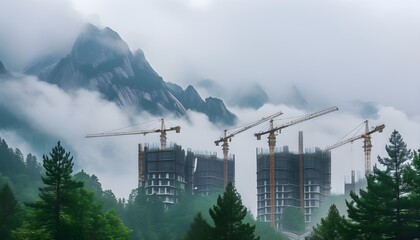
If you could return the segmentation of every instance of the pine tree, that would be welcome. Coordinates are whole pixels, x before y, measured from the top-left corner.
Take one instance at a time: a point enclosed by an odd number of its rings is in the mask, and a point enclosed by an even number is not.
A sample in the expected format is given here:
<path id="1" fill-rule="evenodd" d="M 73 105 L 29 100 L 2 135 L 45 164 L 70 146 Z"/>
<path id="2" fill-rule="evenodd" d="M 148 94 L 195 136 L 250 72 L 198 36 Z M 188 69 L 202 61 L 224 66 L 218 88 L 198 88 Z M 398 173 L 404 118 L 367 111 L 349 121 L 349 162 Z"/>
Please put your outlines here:
<path id="1" fill-rule="evenodd" d="M 407 189 L 410 193 L 406 202 L 410 210 L 405 213 L 404 215 L 407 222 L 405 231 L 409 239 L 414 239 L 420 237 L 420 207 L 419 209 L 420 203 L 420 154 L 419 156 L 420 148 L 418 152 L 414 152 L 413 162 L 409 166 L 404 173 L 404 181 L 407 185 Z"/>
<path id="2" fill-rule="evenodd" d="M 187 233 L 185 240 L 194 240 L 198 239 L 203 240 L 209 240 L 211 239 L 210 235 L 210 231 L 211 227 L 210 226 L 203 218 L 201 214 L 202 213 L 198 213 L 194 219 L 194 221 L 191 225 L 189 230 Z"/>
<path id="3" fill-rule="evenodd" d="M 381 170 L 375 166 L 372 174 L 367 177 L 367 190 L 360 190 L 360 195 L 355 194 L 354 192 L 350 195 L 352 199 L 350 202 L 346 202 L 348 208 L 349 226 L 355 238 L 368 239 L 405 239 L 405 234 L 406 222 L 403 215 L 409 210 L 407 203 L 407 196 L 409 193 L 407 187 L 403 180 L 403 173 L 407 167 L 407 162 L 412 156 L 411 152 L 407 150 L 406 145 L 401 136 L 398 132 L 394 130 L 389 140 L 391 144 L 386 146 L 388 157 L 382 158 L 378 156 L 378 162 L 386 168 Z"/>
<path id="4" fill-rule="evenodd" d="M 83 183 L 72 180 L 73 157 L 70 156 L 70 152 L 67 152 L 61 145 L 59 141 L 56 147 L 55 146 L 49 156 L 43 154 L 43 166 L 45 169 L 45 175 L 41 177 L 43 182 L 46 186 L 39 189 L 40 193 L 39 195 L 40 200 L 28 206 L 36 209 L 38 224 L 48 232 L 49 231 L 54 240 L 65 239 L 67 226 L 68 222 L 66 216 L 76 202 L 75 194 L 77 190 L 83 187 Z"/>
<path id="5" fill-rule="evenodd" d="M 213 220 L 214 226 L 211 230 L 212 239 L 225 240 L 249 240 L 260 239 L 254 236 L 255 226 L 252 226 L 248 223 L 243 223 L 243 219 L 244 219 L 247 213 L 247 209 L 243 205 L 239 194 L 230 182 L 226 188 L 222 198 L 219 194 L 217 201 L 217 205 L 214 205 L 212 209 L 209 209 L 209 213 Z"/>
<path id="6" fill-rule="evenodd" d="M 45 169 L 45 175 L 41 177 L 43 182 L 46 186 L 39 189 L 40 193 L 39 195 L 40 199 L 34 203 L 28 204 L 28 208 L 25 214 L 25 218 L 21 226 L 12 232 L 12 239 L 17 240 L 39 240 L 52 239 L 56 240 L 77 239 L 128 239 L 132 232 L 127 228 L 117 216 L 113 210 L 104 213 L 102 209 L 102 204 L 95 201 L 93 192 L 83 187 L 83 183 L 75 180 L 72 177 L 73 159 L 67 151 L 58 142 L 57 146 L 53 148 L 49 156 L 43 156 L 43 165 Z"/>
<path id="7" fill-rule="evenodd" d="M 332 204 L 329 209 L 328 216 L 327 214 L 326 218 L 321 218 L 321 220 L 313 229 L 310 237 L 306 238 L 308 240 L 338 240 L 347 239 L 343 237 L 343 231 L 345 227 L 345 218 L 339 214 L 339 212 L 335 204 Z"/>
<path id="8" fill-rule="evenodd" d="M 12 191 L 8 184 L 5 184 L 0 190 L 0 239 L 9 239 L 11 230 L 17 227 L 18 221 L 17 215 L 18 209 L 18 203 L 14 196 Z"/>

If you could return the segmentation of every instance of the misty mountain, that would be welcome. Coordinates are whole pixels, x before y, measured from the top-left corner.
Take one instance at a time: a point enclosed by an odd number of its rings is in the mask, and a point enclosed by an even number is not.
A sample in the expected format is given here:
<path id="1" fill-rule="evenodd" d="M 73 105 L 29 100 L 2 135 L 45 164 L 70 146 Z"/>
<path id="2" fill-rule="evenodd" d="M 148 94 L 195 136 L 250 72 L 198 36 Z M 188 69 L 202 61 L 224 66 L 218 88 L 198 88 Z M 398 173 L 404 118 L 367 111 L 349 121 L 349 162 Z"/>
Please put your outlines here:
<path id="1" fill-rule="evenodd" d="M 191 109 L 191 110 L 207 114 L 211 122 L 223 122 L 229 125 L 233 125 L 236 118 L 236 116 L 229 111 L 226 107 L 222 100 L 217 98 L 209 97 L 204 100 L 201 97 L 194 87 L 190 85 L 184 90 L 179 86 L 175 84 L 171 83 L 165 83 L 171 93 L 179 100 L 186 109 Z"/>
<path id="2" fill-rule="evenodd" d="M 285 94 L 285 97 L 282 103 L 288 104 L 298 108 L 304 108 L 308 106 L 308 102 L 307 101 L 302 94 L 298 88 L 294 83 L 289 89 L 288 87 L 288 94 Z"/>
<path id="3" fill-rule="evenodd" d="M 281 89 L 275 91 L 276 95 L 269 97 L 264 87 L 257 83 L 246 83 L 235 85 L 233 89 L 223 87 L 215 81 L 210 79 L 205 79 L 200 81 L 196 84 L 197 88 L 205 90 L 209 94 L 225 99 L 228 103 L 229 106 L 234 106 L 242 108 L 248 108 L 257 109 L 268 103 L 279 103 L 286 104 L 300 109 L 308 107 L 308 103 L 305 98 L 296 85 L 292 84 L 290 85 L 286 85 Z"/>
<path id="4" fill-rule="evenodd" d="M 373 102 L 369 102 L 357 100 L 353 100 L 343 105 L 343 110 L 346 110 L 363 118 L 368 119 L 376 119 L 379 117 L 378 108 L 378 104 Z"/>
<path id="5" fill-rule="evenodd" d="M 0 76 L 10 75 L 9 74 L 9 73 L 1 61 L 0 59 Z"/>
<path id="6" fill-rule="evenodd" d="M 235 106 L 243 108 L 250 108 L 257 109 L 270 101 L 267 94 L 261 86 L 257 83 L 236 85 L 232 91 L 223 87 L 215 81 L 210 79 L 205 79 L 197 82 L 197 88 L 203 89 L 210 94 L 216 96 L 226 99 L 230 106 Z"/>
<path id="7" fill-rule="evenodd" d="M 109 28 L 99 29 L 90 23 L 77 38 L 69 54 L 55 62 L 53 56 L 41 58 L 28 67 L 26 72 L 36 75 L 42 80 L 54 84 L 67 91 L 72 91 L 82 88 L 99 92 L 103 98 L 116 103 L 120 106 L 133 108 L 139 111 L 146 111 L 154 115 L 162 115 L 171 114 L 182 117 L 188 109 L 204 113 L 215 123 L 231 125 L 235 122 L 236 116 L 226 109 L 222 101 L 215 104 L 213 100 L 204 102 L 192 86 L 178 94 L 173 88 L 182 88 L 175 84 L 171 84 L 172 89 L 154 70 L 146 59 L 142 50 L 131 52 L 126 42 L 122 40 L 118 33 Z"/>
<path id="8" fill-rule="evenodd" d="M 237 92 L 237 94 L 232 94 L 232 98 L 229 100 L 229 104 L 234 106 L 238 106 L 244 108 L 252 108 L 257 109 L 269 102 L 269 100 L 268 96 L 261 86 L 255 83 L 254 84 L 245 86 L 242 86 Z"/>
<path id="9" fill-rule="evenodd" d="M 50 55 L 41 56 L 36 58 L 24 69 L 24 73 L 30 75 L 35 75 L 45 69 L 52 67 L 59 61 L 61 57 L 58 55 L 52 54 L 48 54 Z"/>

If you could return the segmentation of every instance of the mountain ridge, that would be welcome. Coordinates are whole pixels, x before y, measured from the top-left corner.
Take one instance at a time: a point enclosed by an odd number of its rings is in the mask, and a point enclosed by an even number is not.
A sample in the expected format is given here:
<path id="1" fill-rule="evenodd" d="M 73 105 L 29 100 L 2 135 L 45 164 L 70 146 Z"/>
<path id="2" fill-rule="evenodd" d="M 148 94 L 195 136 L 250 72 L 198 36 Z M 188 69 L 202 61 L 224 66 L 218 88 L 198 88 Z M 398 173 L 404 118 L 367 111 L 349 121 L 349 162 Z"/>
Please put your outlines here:
<path id="1" fill-rule="evenodd" d="M 104 99 L 114 102 L 121 106 L 133 107 L 139 111 L 146 111 L 154 115 L 161 115 L 172 114 L 176 116 L 185 116 L 188 109 L 206 114 L 213 123 L 225 125 L 233 125 L 236 121 L 237 117 L 227 109 L 222 100 L 215 105 L 213 99 L 208 102 L 202 99 L 193 86 L 189 86 L 184 90 L 176 84 L 165 82 L 161 76 L 155 71 L 147 60 L 142 50 L 131 51 L 127 43 L 120 37 L 118 33 L 109 28 L 100 29 L 89 23 L 76 40 L 69 54 L 61 58 L 57 62 L 52 64 L 51 61 L 38 62 L 38 66 L 29 66 L 31 73 L 37 76 L 40 80 L 55 84 L 66 91 L 71 91 L 82 88 L 99 92 Z"/>

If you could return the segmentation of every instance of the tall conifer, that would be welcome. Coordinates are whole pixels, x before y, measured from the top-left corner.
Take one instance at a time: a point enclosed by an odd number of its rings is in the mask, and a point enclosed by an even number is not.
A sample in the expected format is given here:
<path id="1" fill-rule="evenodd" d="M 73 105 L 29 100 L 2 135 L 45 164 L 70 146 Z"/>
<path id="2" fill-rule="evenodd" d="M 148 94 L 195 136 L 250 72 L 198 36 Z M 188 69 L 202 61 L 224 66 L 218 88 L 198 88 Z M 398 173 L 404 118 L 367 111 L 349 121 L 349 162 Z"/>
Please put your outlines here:
<path id="1" fill-rule="evenodd" d="M 403 173 L 407 167 L 407 162 L 412 156 L 411 152 L 407 150 L 406 145 L 401 136 L 395 129 L 389 138 L 390 144 L 385 147 L 389 157 L 378 157 L 378 161 L 385 167 L 384 171 L 374 166 L 373 174 L 367 176 L 367 190 L 360 190 L 360 194 L 351 193 L 351 201 L 347 202 L 350 231 L 356 239 L 406 239 L 404 230 L 408 224 L 405 219 L 405 215 L 409 210 L 407 203 L 407 199 L 409 192 L 406 184 L 403 180 Z"/>
<path id="2" fill-rule="evenodd" d="M 39 224 L 43 226 L 51 235 L 54 239 L 65 239 L 65 231 L 67 222 L 65 222 L 65 216 L 75 203 L 76 190 L 82 188 L 84 183 L 72 180 L 73 157 L 61 146 L 60 142 L 58 142 L 49 155 L 43 155 L 43 165 L 46 171 L 44 176 L 42 176 L 42 181 L 46 186 L 39 189 L 40 191 L 39 198 L 41 200 L 29 205 L 38 210 Z"/>
<path id="3" fill-rule="evenodd" d="M 247 213 L 247 209 L 243 205 L 239 194 L 233 186 L 231 182 L 226 186 L 226 190 L 223 195 L 223 197 L 219 196 L 217 200 L 217 205 L 214 205 L 213 208 L 209 209 L 209 213 L 213 220 L 215 226 L 211 230 L 212 235 L 212 239 L 225 240 L 249 240 L 260 239 L 254 236 L 255 226 L 252 226 L 248 223 L 242 223 Z"/>

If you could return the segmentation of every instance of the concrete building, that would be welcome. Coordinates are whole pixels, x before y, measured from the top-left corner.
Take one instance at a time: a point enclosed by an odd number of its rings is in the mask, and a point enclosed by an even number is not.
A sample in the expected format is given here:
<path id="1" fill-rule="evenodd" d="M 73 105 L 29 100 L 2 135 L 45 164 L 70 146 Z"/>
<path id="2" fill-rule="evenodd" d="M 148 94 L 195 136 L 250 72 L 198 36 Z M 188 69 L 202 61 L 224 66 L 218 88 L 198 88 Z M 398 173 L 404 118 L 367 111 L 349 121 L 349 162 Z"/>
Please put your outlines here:
<path id="1" fill-rule="evenodd" d="M 224 160 L 219 158 L 218 159 L 216 154 L 204 154 L 188 152 L 187 154 L 187 158 L 193 158 L 194 165 L 193 170 L 193 184 L 194 194 L 203 195 L 208 195 L 212 192 L 224 192 Z M 231 155 L 228 159 L 228 182 L 232 182 L 234 185 L 235 173 L 235 156 Z"/>
<path id="2" fill-rule="evenodd" d="M 173 145 L 168 148 L 162 149 L 147 146 L 143 148 L 139 144 L 139 186 L 145 189 L 146 195 L 155 195 L 160 196 L 163 201 L 165 209 L 178 202 L 181 191 L 191 194 L 192 192 L 192 162 L 186 160 L 185 152 L 180 145 Z"/>
<path id="3" fill-rule="evenodd" d="M 188 149 L 187 154 L 181 146 L 175 144 L 165 149 L 160 149 L 156 147 L 143 146 L 139 143 L 138 160 L 138 168 L 139 172 L 138 179 L 138 186 L 145 190 L 146 195 L 158 195 L 163 201 L 165 208 L 167 208 L 179 201 L 180 193 L 192 195 L 192 194 L 207 195 L 213 191 L 223 192 L 224 188 L 223 170 L 224 160 L 219 158 L 214 154 L 209 155 L 205 154 L 195 153 Z M 235 176 L 235 158 L 233 154 L 228 161 L 228 182 L 234 182 Z"/>
<path id="4" fill-rule="evenodd" d="M 282 215 L 285 208 L 290 207 L 303 209 L 306 224 L 310 222 L 314 209 L 319 208 L 325 197 L 330 194 L 331 184 L 331 153 L 322 151 L 318 148 L 308 149 L 302 154 L 290 152 L 287 146 L 275 149 L 275 224 L 278 229 L 282 229 Z M 270 222 L 270 165 L 269 154 L 267 150 L 257 150 L 257 219 L 261 221 Z M 303 162 L 301 171 L 299 161 L 301 157 Z M 302 180 L 300 172 L 303 174 Z"/>
<path id="5" fill-rule="evenodd" d="M 344 192 L 346 196 L 349 196 L 351 191 L 356 192 L 354 193 L 359 193 L 359 190 L 362 189 L 366 189 L 367 183 L 367 181 L 365 177 L 360 178 L 360 175 L 356 181 L 355 170 L 352 170 L 351 173 L 351 180 L 350 182 L 346 182 L 345 180 L 344 187 Z"/>

